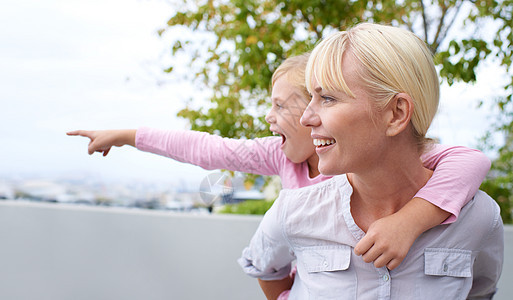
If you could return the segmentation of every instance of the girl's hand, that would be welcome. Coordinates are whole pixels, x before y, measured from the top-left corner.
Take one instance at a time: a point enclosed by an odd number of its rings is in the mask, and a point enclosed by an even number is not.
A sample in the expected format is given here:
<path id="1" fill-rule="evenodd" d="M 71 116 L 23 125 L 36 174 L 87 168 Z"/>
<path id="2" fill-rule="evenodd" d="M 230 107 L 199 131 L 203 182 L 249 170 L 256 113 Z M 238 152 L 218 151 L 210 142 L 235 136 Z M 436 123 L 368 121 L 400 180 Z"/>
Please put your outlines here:
<path id="1" fill-rule="evenodd" d="M 130 145 L 135 147 L 135 138 L 136 130 L 128 129 L 123 130 L 104 130 L 94 131 L 82 130 L 78 130 L 67 132 L 67 135 L 72 136 L 81 136 L 89 138 L 90 140 L 88 147 L 89 156 L 95 152 L 103 153 L 103 156 L 106 156 L 109 152 L 112 146 L 120 147 L 126 145 Z"/>
<path id="2" fill-rule="evenodd" d="M 371 224 L 366 234 L 357 244 L 354 249 L 355 254 L 361 256 L 364 261 L 368 263 L 372 262 L 377 269 L 385 266 L 390 270 L 396 268 L 406 256 L 413 243 L 419 234 L 416 230 L 409 226 L 405 226 L 407 222 L 396 215 L 393 214 L 375 221 Z"/>
<path id="3" fill-rule="evenodd" d="M 441 223 L 451 215 L 449 213 L 421 198 L 415 197 L 396 213 L 375 221 L 370 225 L 365 236 L 358 242 L 354 249 L 355 255 L 361 255 L 363 260 L 368 263 L 373 262 L 375 267 L 380 268 L 385 266 L 391 270 L 399 266 L 407 254 L 410 248 L 418 237 L 425 231 Z"/>

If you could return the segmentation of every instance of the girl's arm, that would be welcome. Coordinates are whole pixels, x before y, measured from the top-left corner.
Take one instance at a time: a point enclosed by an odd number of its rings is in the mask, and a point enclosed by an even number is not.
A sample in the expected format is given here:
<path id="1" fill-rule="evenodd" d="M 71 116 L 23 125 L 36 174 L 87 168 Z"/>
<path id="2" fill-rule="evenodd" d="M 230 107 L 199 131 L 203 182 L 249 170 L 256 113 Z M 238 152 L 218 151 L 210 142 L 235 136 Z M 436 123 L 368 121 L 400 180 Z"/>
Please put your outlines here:
<path id="1" fill-rule="evenodd" d="M 193 164 L 209 170 L 218 169 L 224 169 L 262 175 L 275 175 L 279 174 L 281 160 L 279 158 L 283 153 L 279 148 L 282 139 L 275 137 L 261 138 L 250 140 L 222 138 L 222 137 L 202 132 L 192 131 L 178 131 L 153 129 L 142 127 L 137 130 L 136 141 L 136 147 L 140 150 L 162 155 L 176 160 L 182 162 Z"/>
<path id="2" fill-rule="evenodd" d="M 90 141 L 88 148 L 89 155 L 100 151 L 105 157 L 109 152 L 112 146 L 130 145 L 144 151 L 168 157 L 181 162 L 193 164 L 209 170 L 218 169 L 223 169 L 263 175 L 278 175 L 283 154 L 279 148 L 281 139 L 276 137 L 261 138 L 252 140 L 232 139 L 224 138 L 206 133 L 193 131 L 158 130 L 143 127 L 139 129 L 88 131 L 84 130 L 70 131 L 68 135 L 89 137 Z"/>
<path id="3" fill-rule="evenodd" d="M 373 262 L 376 267 L 386 266 L 390 269 L 396 268 L 403 260 L 416 238 L 425 231 L 443 222 L 450 223 L 456 220 L 462 207 L 472 199 L 486 175 L 490 167 L 490 160 L 480 151 L 462 147 L 451 147 L 436 145 L 428 152 L 422 156 L 425 167 L 434 169 L 434 173 L 426 185 L 417 193 L 415 197 L 396 213 L 376 221 L 370 226 L 365 236 L 355 247 L 355 254 L 362 255 L 363 260 L 367 262 Z"/>
<path id="4" fill-rule="evenodd" d="M 441 208 L 451 214 L 444 224 L 452 223 L 456 220 L 462 207 L 466 204 L 474 197 L 490 168 L 491 164 L 490 160 L 481 152 L 477 150 L 459 146 L 434 145 L 432 149 L 426 153 L 421 157 L 426 168 L 434 170 L 433 176 L 428 182 L 415 196 L 424 199 Z"/>
<path id="5" fill-rule="evenodd" d="M 90 155 L 96 152 L 100 152 L 105 156 L 109 153 L 110 149 L 114 146 L 121 147 L 125 145 L 130 145 L 135 147 L 135 143 L 136 129 L 125 129 L 123 130 L 104 130 L 98 131 L 78 130 L 67 132 L 67 135 L 72 136 L 80 136 L 87 137 L 91 140 L 88 146 L 88 152 Z"/>

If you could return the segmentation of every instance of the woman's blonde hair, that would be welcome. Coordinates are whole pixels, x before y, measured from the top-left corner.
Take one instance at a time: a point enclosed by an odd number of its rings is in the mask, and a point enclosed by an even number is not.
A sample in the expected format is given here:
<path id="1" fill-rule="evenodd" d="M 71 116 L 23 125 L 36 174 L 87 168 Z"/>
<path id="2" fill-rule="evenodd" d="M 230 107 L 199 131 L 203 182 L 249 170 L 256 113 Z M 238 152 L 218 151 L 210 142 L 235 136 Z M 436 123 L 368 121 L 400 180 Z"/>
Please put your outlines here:
<path id="1" fill-rule="evenodd" d="M 348 50 L 361 64 L 357 67 L 359 76 L 367 87 L 370 94 L 375 100 L 378 108 L 384 108 L 394 96 L 400 93 L 407 93 L 414 101 L 414 111 L 411 119 L 416 139 L 421 147 L 429 140 L 424 137 L 438 109 L 439 97 L 439 81 L 433 61 L 431 52 L 423 41 L 411 32 L 400 28 L 375 24 L 363 23 L 349 30 L 336 33 L 327 38 L 317 45 L 311 54 L 306 69 L 306 89 L 311 90 L 311 82 L 314 78 L 323 89 L 330 91 L 342 91 L 350 96 L 354 97 L 344 80 L 342 73 L 343 56 Z"/>
<path id="2" fill-rule="evenodd" d="M 291 57 L 284 60 L 282 64 L 277 68 L 273 74 L 272 79 L 272 85 L 274 86 L 275 82 L 282 76 L 286 76 L 285 77 L 288 83 L 297 88 L 298 88 L 306 99 L 310 100 L 310 96 L 305 84 L 305 70 L 309 59 L 310 53 L 305 53 L 300 55 Z"/>

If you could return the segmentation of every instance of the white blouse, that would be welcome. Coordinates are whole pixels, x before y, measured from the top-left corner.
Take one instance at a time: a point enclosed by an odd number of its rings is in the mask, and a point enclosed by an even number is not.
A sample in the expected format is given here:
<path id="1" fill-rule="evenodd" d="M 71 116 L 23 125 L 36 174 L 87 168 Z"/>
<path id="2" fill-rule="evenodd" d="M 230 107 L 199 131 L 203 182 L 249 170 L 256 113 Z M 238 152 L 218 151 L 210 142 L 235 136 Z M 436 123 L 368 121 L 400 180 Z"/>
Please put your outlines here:
<path id="1" fill-rule="evenodd" d="M 322 183 L 294 190 L 283 190 L 271 209 L 267 212 L 248 247 L 244 249 L 239 263 L 248 275 L 265 280 L 281 279 L 289 275 L 291 262 L 297 258 L 297 273 L 288 299 L 489 299 L 493 296 L 502 269 L 504 245 L 503 238 L 503 227 L 498 205 L 487 195 L 481 191 L 463 208 L 457 221 L 449 225 L 440 225 L 420 235 L 399 267 L 391 271 L 386 268 L 375 268 L 373 264 L 363 262 L 362 258 L 354 254 L 353 248 L 365 234 L 356 224 L 350 213 L 350 198 L 353 190 L 345 175 L 340 175 Z"/>

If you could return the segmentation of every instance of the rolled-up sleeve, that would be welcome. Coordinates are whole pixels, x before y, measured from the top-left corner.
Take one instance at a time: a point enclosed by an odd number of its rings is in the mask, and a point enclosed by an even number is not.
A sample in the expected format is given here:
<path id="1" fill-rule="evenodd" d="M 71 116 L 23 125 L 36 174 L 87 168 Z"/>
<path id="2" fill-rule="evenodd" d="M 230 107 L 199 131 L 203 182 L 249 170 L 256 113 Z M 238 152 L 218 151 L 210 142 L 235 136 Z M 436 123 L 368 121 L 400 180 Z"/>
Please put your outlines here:
<path id="1" fill-rule="evenodd" d="M 264 280 L 276 280 L 285 278 L 290 273 L 291 267 L 291 262 L 295 259 L 288 242 L 284 235 L 282 223 L 280 222 L 281 216 L 280 204 L 283 193 L 279 197 L 265 215 L 251 240 L 250 245 L 243 250 L 241 258 L 238 259 L 238 263 L 242 267 L 244 272 L 249 275 Z"/>

